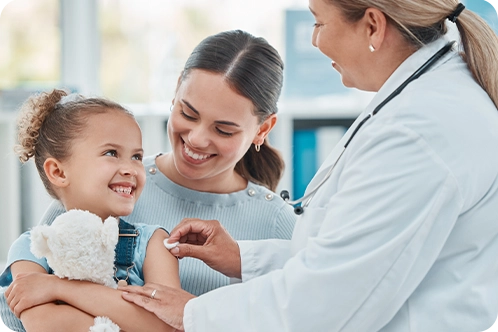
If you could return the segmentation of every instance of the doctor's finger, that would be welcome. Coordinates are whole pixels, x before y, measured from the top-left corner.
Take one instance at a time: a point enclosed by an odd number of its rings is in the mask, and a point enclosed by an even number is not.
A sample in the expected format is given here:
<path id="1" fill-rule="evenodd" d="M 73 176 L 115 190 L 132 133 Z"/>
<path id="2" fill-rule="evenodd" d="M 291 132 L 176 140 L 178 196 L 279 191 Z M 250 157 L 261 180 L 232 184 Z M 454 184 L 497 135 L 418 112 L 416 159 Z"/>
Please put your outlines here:
<path id="1" fill-rule="evenodd" d="M 137 294 L 145 296 L 147 295 L 144 286 L 137 286 L 129 285 L 127 286 L 118 286 L 118 290 L 125 292 L 134 293 L 132 294 Z"/>
<path id="2" fill-rule="evenodd" d="M 147 311 L 154 312 L 154 303 L 157 303 L 157 300 L 151 299 L 150 297 L 137 293 L 133 293 L 123 292 L 122 294 L 122 298 L 129 302 L 133 303 L 147 310 Z"/>
<path id="3" fill-rule="evenodd" d="M 185 218 L 171 231 L 170 236 L 170 242 L 178 241 L 180 242 L 197 241 L 197 239 L 204 239 L 208 237 L 211 232 L 211 221 L 198 219 L 189 218 Z"/>
<path id="4" fill-rule="evenodd" d="M 210 250 L 204 246 L 200 245 L 180 244 L 174 248 L 170 251 L 173 255 L 179 258 L 190 257 L 198 259 L 205 261 L 208 259 L 211 254 L 211 250 Z"/>
<path id="5" fill-rule="evenodd" d="M 169 241 L 167 242 L 172 243 L 177 242 L 177 241 L 185 243 L 202 244 L 206 241 L 216 228 L 221 226 L 217 220 L 186 219 L 184 219 L 171 231 Z"/>
<path id="6" fill-rule="evenodd" d="M 122 287 L 118 287 L 118 290 L 135 294 L 137 294 L 141 295 L 145 297 L 150 297 L 152 294 L 154 290 L 156 290 L 155 295 L 159 291 L 162 286 L 162 285 L 150 283 L 148 283 L 143 286 L 134 286 L 130 285 Z"/>
<path id="7" fill-rule="evenodd" d="M 126 293 L 126 292 L 121 295 L 127 301 L 133 303 L 143 308 L 148 311 L 153 313 L 160 319 L 174 328 L 178 330 L 183 330 L 183 315 L 174 315 L 171 311 L 166 308 L 166 304 L 160 300 L 152 299 L 148 297 L 139 294 L 133 293 Z M 181 307 L 181 311 L 183 314 L 183 307 Z"/>

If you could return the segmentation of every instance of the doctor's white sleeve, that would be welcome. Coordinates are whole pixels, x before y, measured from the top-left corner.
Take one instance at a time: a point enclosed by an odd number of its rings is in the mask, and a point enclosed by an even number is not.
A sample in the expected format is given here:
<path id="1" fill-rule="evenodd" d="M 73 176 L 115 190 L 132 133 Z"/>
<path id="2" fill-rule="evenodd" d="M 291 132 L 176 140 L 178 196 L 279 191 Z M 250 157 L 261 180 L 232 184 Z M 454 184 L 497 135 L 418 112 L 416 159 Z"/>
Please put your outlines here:
<path id="1" fill-rule="evenodd" d="M 265 268 L 248 275 L 246 282 L 216 289 L 188 302 L 185 308 L 184 325 L 186 332 L 213 331 L 290 331 L 365 332 L 378 331 L 391 320 L 425 277 L 437 258 L 456 221 L 462 206 L 462 200 L 456 180 L 444 163 L 427 142 L 409 129 L 397 124 L 385 124 L 381 126 L 368 125 L 352 143 L 344 155 L 344 167 L 316 195 L 318 201 L 329 200 L 320 208 L 324 211 L 321 220 L 306 220 L 307 212 L 302 215 L 302 222 L 318 224 L 318 235 L 309 238 L 305 247 L 287 260 L 283 266 L 268 273 L 270 264 L 262 263 Z M 264 254 L 258 258 L 264 260 Z M 274 260 L 270 255 L 267 260 Z"/>
<path id="2" fill-rule="evenodd" d="M 279 269 L 283 267 L 285 263 L 290 257 L 290 240 L 280 239 L 266 239 L 268 240 L 248 241 L 238 241 L 241 256 L 242 274 L 242 281 L 245 282 L 255 277 L 263 275 L 273 270 Z"/>

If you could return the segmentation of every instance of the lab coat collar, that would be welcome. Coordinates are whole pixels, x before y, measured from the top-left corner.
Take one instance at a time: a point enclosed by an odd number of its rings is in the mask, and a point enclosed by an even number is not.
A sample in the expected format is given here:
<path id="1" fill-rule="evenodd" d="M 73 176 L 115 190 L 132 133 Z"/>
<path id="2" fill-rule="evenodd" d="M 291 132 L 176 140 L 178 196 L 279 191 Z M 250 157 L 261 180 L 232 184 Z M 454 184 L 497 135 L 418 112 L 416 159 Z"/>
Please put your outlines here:
<path id="1" fill-rule="evenodd" d="M 432 56 L 449 42 L 449 38 L 444 37 L 424 46 L 408 57 L 392 74 L 373 98 L 365 110 L 364 114 L 372 112 L 375 108 L 378 105 L 390 94 L 397 88 Z M 454 52 L 449 52 L 434 65 L 429 71 L 432 70 L 444 62 L 444 59 L 448 59 L 449 54 Z"/>

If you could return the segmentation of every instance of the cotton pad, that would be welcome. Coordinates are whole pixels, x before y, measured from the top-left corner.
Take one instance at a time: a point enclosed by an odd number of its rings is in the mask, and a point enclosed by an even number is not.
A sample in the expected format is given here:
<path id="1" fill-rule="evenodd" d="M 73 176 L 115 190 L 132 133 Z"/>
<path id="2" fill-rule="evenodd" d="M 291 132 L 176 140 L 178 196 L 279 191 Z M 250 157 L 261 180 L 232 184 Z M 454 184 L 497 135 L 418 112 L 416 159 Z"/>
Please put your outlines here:
<path id="1" fill-rule="evenodd" d="M 172 248 L 178 247 L 176 246 L 180 243 L 179 242 L 171 243 L 167 243 L 168 239 L 165 239 L 163 242 L 165 247 L 169 250 L 174 249 Z"/>

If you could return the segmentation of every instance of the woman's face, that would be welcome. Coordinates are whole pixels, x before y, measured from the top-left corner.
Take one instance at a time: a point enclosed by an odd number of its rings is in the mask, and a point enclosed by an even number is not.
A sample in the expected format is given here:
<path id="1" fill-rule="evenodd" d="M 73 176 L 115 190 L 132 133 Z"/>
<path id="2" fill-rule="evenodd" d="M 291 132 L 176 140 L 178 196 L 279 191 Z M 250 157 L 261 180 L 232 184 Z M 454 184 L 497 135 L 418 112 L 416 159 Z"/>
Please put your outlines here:
<path id="1" fill-rule="evenodd" d="M 175 169 L 180 177 L 173 180 L 194 189 L 210 187 L 201 183 L 221 184 L 234 179 L 235 174 L 234 169 L 235 165 L 244 155 L 252 143 L 257 143 L 261 144 L 264 137 L 260 132 L 261 126 L 253 111 L 255 107 L 250 100 L 238 94 L 228 86 L 222 75 L 202 70 L 192 70 L 186 79 L 179 83 L 170 117 L 168 121 L 168 134 L 172 147 Z M 195 185 L 191 184 L 195 179 Z"/>
<path id="2" fill-rule="evenodd" d="M 332 60 L 332 67 L 341 74 L 343 84 L 347 87 L 353 87 L 364 90 L 368 90 L 365 86 L 365 70 L 364 66 L 369 64 L 367 59 L 369 42 L 362 20 L 356 23 L 347 22 L 343 17 L 339 9 L 326 0 L 309 0 L 309 8 L 316 21 L 312 37 L 312 44 L 320 50 L 325 55 Z"/>

